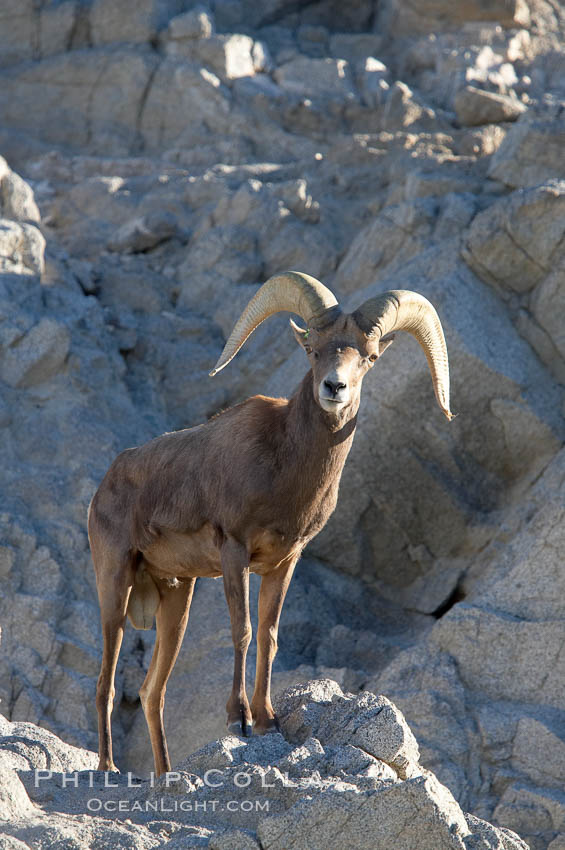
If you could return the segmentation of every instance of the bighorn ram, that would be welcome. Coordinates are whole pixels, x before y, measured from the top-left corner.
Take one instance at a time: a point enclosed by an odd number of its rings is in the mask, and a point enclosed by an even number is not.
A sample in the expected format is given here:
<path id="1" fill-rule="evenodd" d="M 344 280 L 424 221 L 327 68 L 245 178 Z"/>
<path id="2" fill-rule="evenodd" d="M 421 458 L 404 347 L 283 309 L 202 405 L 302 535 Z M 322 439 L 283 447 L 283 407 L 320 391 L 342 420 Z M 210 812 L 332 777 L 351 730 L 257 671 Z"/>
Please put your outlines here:
<path id="1" fill-rule="evenodd" d="M 322 528 L 336 506 L 340 476 L 354 436 L 363 377 L 391 342 L 392 331 L 408 331 L 418 340 L 427 358 L 438 404 L 449 420 L 449 370 L 443 330 L 434 307 L 420 294 L 399 289 L 368 300 L 352 314 L 343 314 L 330 290 L 309 275 L 290 271 L 270 278 L 256 293 L 239 319 L 211 375 L 224 368 L 259 324 L 279 310 L 300 315 L 308 326 L 303 330 L 290 320 L 296 339 L 307 353 L 311 368 L 290 400 L 255 396 L 201 425 L 161 436 L 144 445 L 122 452 L 112 464 L 93 499 L 89 511 L 89 535 L 98 588 L 104 644 L 97 694 L 100 770 L 113 770 L 111 727 L 115 672 L 127 613 L 135 628 L 151 628 L 156 613 L 157 635 L 153 656 L 140 694 L 150 734 L 157 775 L 171 769 L 162 718 L 166 685 L 183 639 L 196 577 L 223 576 L 235 653 L 233 687 L 226 707 L 229 730 L 247 736 L 253 729 L 260 734 L 279 727 L 270 700 L 270 680 L 281 610 L 292 573 L 304 547 Z M 261 575 L 255 688 L 250 705 L 245 690 L 246 653 L 252 636 L 248 595 L 250 571 Z"/>

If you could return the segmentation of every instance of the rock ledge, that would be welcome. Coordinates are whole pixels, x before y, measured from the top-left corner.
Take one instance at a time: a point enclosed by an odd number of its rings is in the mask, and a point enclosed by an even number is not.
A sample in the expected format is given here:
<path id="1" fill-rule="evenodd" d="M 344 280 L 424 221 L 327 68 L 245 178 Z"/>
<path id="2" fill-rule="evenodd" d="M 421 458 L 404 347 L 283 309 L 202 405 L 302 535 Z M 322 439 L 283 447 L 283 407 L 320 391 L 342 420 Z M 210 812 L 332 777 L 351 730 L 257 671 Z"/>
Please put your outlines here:
<path id="1" fill-rule="evenodd" d="M 420 765 L 418 745 L 402 714 L 388 699 L 365 692 L 357 696 L 344 692 L 332 679 L 321 679 L 288 688 L 275 701 L 283 732 L 249 739 L 227 736 L 214 741 L 182 761 L 175 770 L 157 779 L 142 780 L 130 774 L 105 774 L 96 770 L 96 754 L 65 744 L 53 734 L 30 723 L 0 722 L 0 808 L 5 847 L 60 846 L 92 847 L 110 843 L 114 848 L 147 847 L 209 847 L 218 850 L 283 850 L 291 847 L 297 850 L 345 846 L 354 850 L 385 848 L 431 850 L 527 850 L 527 845 L 511 832 L 464 813 L 446 787 Z"/>

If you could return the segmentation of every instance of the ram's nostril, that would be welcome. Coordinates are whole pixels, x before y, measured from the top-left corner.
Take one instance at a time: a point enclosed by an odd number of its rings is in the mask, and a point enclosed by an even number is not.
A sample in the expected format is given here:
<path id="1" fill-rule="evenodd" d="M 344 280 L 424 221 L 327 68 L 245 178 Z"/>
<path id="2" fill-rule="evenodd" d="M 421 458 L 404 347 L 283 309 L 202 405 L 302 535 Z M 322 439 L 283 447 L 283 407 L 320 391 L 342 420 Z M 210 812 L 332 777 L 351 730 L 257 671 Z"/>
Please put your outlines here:
<path id="1" fill-rule="evenodd" d="M 339 390 L 346 388 L 346 384 L 340 382 L 336 382 L 326 379 L 324 382 L 324 386 L 333 394 L 331 395 L 336 395 Z"/>

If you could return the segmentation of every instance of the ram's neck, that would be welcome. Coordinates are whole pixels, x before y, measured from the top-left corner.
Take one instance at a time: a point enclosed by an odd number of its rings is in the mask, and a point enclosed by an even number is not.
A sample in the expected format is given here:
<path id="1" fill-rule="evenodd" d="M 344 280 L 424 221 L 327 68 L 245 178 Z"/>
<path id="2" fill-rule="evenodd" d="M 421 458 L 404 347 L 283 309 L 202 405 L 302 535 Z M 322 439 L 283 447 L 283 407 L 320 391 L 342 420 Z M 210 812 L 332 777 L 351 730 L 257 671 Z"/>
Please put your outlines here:
<path id="1" fill-rule="evenodd" d="M 305 512 L 311 512 L 314 525 L 324 524 L 335 506 L 341 474 L 353 440 L 357 419 L 358 401 L 347 408 L 339 420 L 323 411 L 314 399 L 312 382 L 313 376 L 310 370 L 288 404 L 286 427 L 286 451 L 293 460 L 295 493 L 302 502 Z M 319 516 L 314 522 L 314 516 L 327 511 L 327 517 Z"/>

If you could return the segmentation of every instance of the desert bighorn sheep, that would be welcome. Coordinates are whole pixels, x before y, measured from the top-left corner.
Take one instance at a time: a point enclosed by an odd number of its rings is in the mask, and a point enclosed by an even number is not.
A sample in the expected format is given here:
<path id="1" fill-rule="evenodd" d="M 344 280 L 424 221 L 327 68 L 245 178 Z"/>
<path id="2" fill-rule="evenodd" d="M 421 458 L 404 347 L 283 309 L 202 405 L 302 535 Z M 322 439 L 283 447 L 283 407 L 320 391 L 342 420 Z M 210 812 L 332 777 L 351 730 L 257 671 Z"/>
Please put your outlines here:
<path id="1" fill-rule="evenodd" d="M 342 313 L 331 290 L 307 274 L 288 272 L 270 278 L 256 293 L 238 320 L 211 375 L 226 367 L 259 323 L 280 310 L 300 315 L 308 326 L 303 330 L 290 320 L 296 338 L 308 356 L 311 368 L 290 400 L 256 396 L 223 412 L 205 424 L 161 436 L 140 447 L 126 450 L 115 459 L 93 499 L 89 511 L 89 536 L 98 587 L 104 645 L 97 694 L 100 770 L 113 770 L 111 727 L 115 673 L 127 613 L 135 628 L 151 628 L 156 613 L 157 634 L 154 652 L 140 695 L 150 734 L 157 775 L 171 769 L 162 718 L 166 685 L 183 639 L 196 577 L 223 576 L 235 653 L 233 688 L 227 704 L 228 727 L 237 734 L 264 733 L 279 726 L 270 699 L 271 668 L 276 651 L 280 613 L 292 573 L 304 547 L 323 527 L 336 506 L 340 476 L 354 436 L 362 379 L 388 345 L 393 331 L 406 330 L 418 340 L 427 358 L 438 404 L 449 420 L 449 369 L 443 330 L 435 309 L 421 294 L 397 289 L 367 301 L 352 314 Z M 249 571 L 261 574 L 255 689 L 250 706 L 245 689 L 245 657 L 250 642 Z"/>

